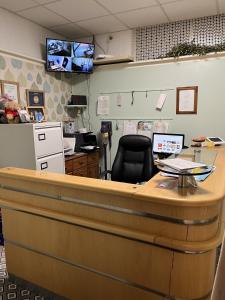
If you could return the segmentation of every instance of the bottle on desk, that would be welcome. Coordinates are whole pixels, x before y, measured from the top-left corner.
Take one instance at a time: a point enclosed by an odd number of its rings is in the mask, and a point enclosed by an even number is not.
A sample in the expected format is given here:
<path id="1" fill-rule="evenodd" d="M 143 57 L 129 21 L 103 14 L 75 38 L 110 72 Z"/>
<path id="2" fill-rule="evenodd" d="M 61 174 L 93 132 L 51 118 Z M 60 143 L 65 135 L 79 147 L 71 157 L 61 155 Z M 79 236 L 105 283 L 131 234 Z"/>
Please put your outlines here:
<path id="1" fill-rule="evenodd" d="M 194 161 L 197 162 L 201 162 L 201 149 L 194 149 Z"/>

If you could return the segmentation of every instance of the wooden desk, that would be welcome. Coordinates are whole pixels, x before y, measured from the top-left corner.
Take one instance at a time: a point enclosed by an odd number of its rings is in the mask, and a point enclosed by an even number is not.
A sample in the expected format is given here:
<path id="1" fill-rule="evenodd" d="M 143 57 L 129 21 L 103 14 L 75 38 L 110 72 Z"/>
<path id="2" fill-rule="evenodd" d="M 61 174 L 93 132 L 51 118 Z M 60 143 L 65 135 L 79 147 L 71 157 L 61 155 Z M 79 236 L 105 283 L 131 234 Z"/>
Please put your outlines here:
<path id="1" fill-rule="evenodd" d="M 77 176 L 95 178 L 99 178 L 99 151 L 93 151 L 95 152 L 85 153 L 77 153 L 73 155 L 65 157 L 65 173 L 69 175 L 73 175 Z"/>
<path id="2" fill-rule="evenodd" d="M 216 161 L 216 170 L 207 180 L 199 184 L 198 188 L 189 188 L 179 189 L 173 185 L 174 179 L 162 177 L 158 174 L 143 186 L 87 178 L 11 168 L 0 169 L 0 205 L 2 209 L 5 240 L 7 267 L 10 273 L 71 299 L 86 300 L 150 300 L 181 299 L 185 300 L 200 299 L 208 299 L 213 285 L 217 255 L 217 247 L 221 244 L 225 221 L 223 205 L 225 194 L 225 149 L 220 147 Z M 170 183 L 166 189 L 158 185 L 163 182 Z"/>

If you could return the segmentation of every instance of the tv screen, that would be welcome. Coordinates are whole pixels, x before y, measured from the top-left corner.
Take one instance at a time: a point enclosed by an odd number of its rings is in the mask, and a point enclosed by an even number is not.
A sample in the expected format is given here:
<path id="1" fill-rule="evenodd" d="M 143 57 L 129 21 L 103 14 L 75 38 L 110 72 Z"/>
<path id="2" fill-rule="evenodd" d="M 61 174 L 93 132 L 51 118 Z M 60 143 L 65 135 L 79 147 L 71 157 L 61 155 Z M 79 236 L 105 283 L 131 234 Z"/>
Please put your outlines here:
<path id="1" fill-rule="evenodd" d="M 47 70 L 50 71 L 71 72 L 82 73 L 92 73 L 93 69 L 94 45 L 90 43 L 81 43 L 74 41 L 68 41 L 52 39 L 47 38 Z"/>

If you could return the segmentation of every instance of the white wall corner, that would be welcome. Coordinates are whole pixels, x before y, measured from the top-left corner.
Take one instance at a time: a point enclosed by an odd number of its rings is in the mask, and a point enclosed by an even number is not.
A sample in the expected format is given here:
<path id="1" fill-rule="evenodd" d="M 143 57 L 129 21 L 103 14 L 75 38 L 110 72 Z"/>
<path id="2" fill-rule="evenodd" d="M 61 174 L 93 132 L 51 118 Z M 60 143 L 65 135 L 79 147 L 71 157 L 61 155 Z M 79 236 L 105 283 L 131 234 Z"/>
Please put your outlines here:
<path id="1" fill-rule="evenodd" d="M 103 34 L 99 35 L 95 35 L 96 58 L 99 54 L 103 54 L 110 55 L 114 57 L 131 57 L 135 58 L 136 54 L 136 35 L 135 30 L 127 30 L 123 31 Z M 80 38 L 79 41 L 82 42 L 92 42 L 93 38 L 94 37 L 87 37 L 85 38 Z"/>

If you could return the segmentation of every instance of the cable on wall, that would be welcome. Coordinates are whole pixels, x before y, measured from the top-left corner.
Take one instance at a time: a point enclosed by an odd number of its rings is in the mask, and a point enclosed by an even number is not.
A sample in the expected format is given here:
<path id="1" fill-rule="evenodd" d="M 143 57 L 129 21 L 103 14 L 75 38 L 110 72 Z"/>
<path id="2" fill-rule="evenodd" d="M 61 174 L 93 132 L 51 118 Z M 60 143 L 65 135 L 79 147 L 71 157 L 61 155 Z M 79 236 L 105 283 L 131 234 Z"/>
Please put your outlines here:
<path id="1" fill-rule="evenodd" d="M 87 118 L 88 123 L 89 131 L 91 131 L 90 114 L 90 75 L 88 74 L 86 75 L 87 91 L 87 105 L 88 119 Z"/>
<path id="2" fill-rule="evenodd" d="M 138 90 L 124 91 L 120 91 L 104 92 L 98 92 L 99 95 L 103 95 L 118 94 L 127 94 L 142 93 L 155 92 L 172 91 L 176 89 L 173 88 L 165 88 L 161 89 L 152 89 Z"/>
<path id="3" fill-rule="evenodd" d="M 130 121 L 128 120 L 143 120 L 156 121 L 154 120 L 159 121 L 169 121 L 174 119 L 172 118 L 167 117 L 163 118 L 165 117 L 161 118 L 144 118 L 140 117 L 138 118 L 134 117 L 136 118 L 100 118 L 100 120 L 106 120 L 111 121 L 116 120 L 114 121 L 119 121 L 123 120 L 122 121 L 126 120 Z"/>
<path id="4" fill-rule="evenodd" d="M 173 88 L 164 88 L 162 89 L 152 89 L 138 90 L 124 91 L 102 92 L 97 93 L 100 95 L 121 94 L 130 94 L 131 96 L 131 106 L 135 105 L 134 104 L 135 98 L 135 93 L 145 93 L 146 101 L 148 98 L 148 93 L 155 92 L 163 92 L 176 90 Z"/>

